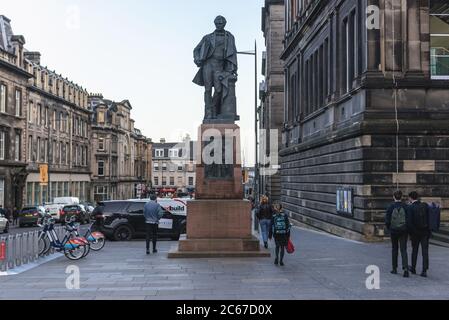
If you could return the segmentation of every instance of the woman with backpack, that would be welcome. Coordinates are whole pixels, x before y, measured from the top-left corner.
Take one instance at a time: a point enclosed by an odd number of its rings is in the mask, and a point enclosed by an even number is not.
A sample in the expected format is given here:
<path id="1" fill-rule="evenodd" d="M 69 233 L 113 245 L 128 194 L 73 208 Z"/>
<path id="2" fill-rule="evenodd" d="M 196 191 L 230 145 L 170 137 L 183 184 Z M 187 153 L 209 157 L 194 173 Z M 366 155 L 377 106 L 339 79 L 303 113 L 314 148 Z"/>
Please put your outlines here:
<path id="1" fill-rule="evenodd" d="M 290 223 L 287 215 L 283 211 L 281 204 L 274 204 L 274 214 L 272 218 L 270 231 L 269 238 L 270 240 L 274 237 L 276 248 L 275 250 L 276 256 L 274 264 L 277 265 L 284 266 L 284 258 L 287 245 L 290 238 Z"/>
<path id="2" fill-rule="evenodd" d="M 264 247 L 268 250 L 268 238 L 270 230 L 272 218 L 274 212 L 272 207 L 269 203 L 269 200 L 267 196 L 263 196 L 261 199 L 261 203 L 260 204 L 256 210 L 256 217 L 258 218 L 260 225 L 262 237 L 264 243 Z"/>

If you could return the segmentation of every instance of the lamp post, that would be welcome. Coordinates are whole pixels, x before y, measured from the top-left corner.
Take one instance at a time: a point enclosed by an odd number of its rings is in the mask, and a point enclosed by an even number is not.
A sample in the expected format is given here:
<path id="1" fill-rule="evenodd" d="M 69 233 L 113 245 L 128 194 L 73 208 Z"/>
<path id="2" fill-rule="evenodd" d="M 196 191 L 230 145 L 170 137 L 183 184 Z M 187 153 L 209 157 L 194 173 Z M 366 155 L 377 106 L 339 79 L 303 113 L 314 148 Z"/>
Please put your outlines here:
<path id="1" fill-rule="evenodd" d="M 259 153 L 258 149 L 259 145 L 258 134 L 258 74 L 257 76 L 258 68 L 257 42 L 256 40 L 254 46 L 254 51 L 250 51 L 238 52 L 236 53 L 243 55 L 250 55 L 254 56 L 254 86 L 254 99 L 255 99 L 254 103 L 255 125 L 255 172 L 254 187 L 255 197 L 255 201 L 258 202 L 259 200 L 259 178 L 260 180 L 259 171 Z"/>

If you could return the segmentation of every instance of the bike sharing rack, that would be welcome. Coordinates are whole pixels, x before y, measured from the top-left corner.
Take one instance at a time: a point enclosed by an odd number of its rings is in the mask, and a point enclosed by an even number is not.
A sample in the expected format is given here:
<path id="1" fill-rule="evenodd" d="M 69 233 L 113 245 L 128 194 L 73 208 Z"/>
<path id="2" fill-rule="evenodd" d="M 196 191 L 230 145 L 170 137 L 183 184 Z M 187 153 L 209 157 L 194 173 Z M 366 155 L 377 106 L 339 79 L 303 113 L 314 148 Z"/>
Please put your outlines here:
<path id="1" fill-rule="evenodd" d="M 0 237 L 0 272 L 5 272 L 37 261 L 41 258 L 54 254 L 55 250 L 52 248 L 46 256 L 39 256 L 39 247 L 38 243 L 39 237 L 39 231 L 33 231 L 20 234 L 11 235 Z M 63 236 L 64 232 L 64 228 L 59 226 L 55 228 L 55 230 L 59 236 Z"/>

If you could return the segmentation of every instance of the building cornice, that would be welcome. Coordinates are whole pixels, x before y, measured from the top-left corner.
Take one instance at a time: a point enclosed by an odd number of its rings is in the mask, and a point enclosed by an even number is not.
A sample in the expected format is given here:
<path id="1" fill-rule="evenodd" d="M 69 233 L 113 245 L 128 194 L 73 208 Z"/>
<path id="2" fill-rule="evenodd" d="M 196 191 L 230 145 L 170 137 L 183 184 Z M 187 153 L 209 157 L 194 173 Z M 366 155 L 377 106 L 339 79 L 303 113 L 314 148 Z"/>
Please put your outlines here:
<path id="1" fill-rule="evenodd" d="M 16 66 L 5 61 L 1 59 L 0 60 L 0 66 L 1 66 L 5 67 L 11 71 L 15 72 L 15 73 L 20 75 L 27 79 L 33 78 L 34 76 L 26 71 Z"/>
<path id="2" fill-rule="evenodd" d="M 31 91 L 35 92 L 44 96 L 50 99 L 56 100 L 57 101 L 63 104 L 73 108 L 79 111 L 81 111 L 89 115 L 93 113 L 92 111 L 83 108 L 72 102 L 66 100 L 60 97 L 41 89 L 36 87 L 33 85 L 29 85 L 28 88 Z"/>

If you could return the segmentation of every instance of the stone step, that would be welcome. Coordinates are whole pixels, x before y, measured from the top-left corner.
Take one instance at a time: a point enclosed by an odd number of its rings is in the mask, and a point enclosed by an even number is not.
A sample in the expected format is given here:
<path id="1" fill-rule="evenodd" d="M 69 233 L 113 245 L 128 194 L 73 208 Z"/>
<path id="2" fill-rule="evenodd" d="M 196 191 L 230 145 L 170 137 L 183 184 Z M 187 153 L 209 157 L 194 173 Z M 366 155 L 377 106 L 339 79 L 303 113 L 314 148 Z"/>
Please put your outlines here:
<path id="1" fill-rule="evenodd" d="M 437 239 L 432 238 L 431 240 L 430 238 L 430 244 L 438 246 L 443 247 L 449 248 L 449 244 L 448 242 L 444 242 L 436 240 Z"/>
<path id="2" fill-rule="evenodd" d="M 433 233 L 432 238 L 433 239 L 437 241 L 444 242 L 448 243 L 449 245 L 449 234 L 445 233 L 437 232 L 439 233 Z"/>

